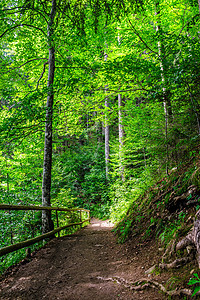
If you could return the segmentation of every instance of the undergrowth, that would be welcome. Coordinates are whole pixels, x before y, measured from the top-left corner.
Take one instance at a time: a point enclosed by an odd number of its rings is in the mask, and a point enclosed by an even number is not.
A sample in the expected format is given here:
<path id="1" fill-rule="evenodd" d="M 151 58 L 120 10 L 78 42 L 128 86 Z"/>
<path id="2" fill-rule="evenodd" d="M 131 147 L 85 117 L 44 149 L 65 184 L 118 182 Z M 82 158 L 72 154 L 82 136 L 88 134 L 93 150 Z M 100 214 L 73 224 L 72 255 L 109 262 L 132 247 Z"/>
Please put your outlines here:
<path id="1" fill-rule="evenodd" d="M 131 204 L 125 216 L 117 225 L 115 229 L 119 242 L 123 242 L 132 237 L 139 234 L 146 238 L 153 236 L 157 237 L 158 241 L 165 247 L 171 240 L 187 233 L 187 232 L 191 227 L 193 223 L 193 217 L 200 206 L 200 190 L 199 179 L 200 175 L 198 161 L 193 162 L 180 167 L 169 175 L 164 177 L 142 194 L 135 200 Z M 190 194 L 189 188 L 194 189 Z"/>

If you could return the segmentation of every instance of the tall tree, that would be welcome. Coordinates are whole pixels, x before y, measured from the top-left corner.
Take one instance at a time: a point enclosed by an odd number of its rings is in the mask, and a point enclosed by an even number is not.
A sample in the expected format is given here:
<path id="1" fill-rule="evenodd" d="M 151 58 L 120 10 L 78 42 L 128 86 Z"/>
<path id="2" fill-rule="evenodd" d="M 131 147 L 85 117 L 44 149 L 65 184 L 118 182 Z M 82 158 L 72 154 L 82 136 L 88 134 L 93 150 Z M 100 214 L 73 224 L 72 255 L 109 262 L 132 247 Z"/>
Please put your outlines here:
<path id="1" fill-rule="evenodd" d="M 163 99 L 163 103 L 165 119 L 165 129 L 166 149 L 166 172 L 168 176 L 169 153 L 168 140 L 169 121 L 172 117 L 172 113 L 171 102 L 169 97 L 168 92 L 166 89 L 166 73 L 167 69 L 166 65 L 166 59 L 165 46 L 163 45 L 162 36 L 162 29 L 160 23 L 160 7 L 159 2 L 156 2 L 155 7 L 155 15 L 158 16 L 157 21 L 156 28 L 156 32 L 159 33 L 160 39 L 158 42 L 158 52 L 160 64 L 161 76 L 162 81 Z"/>
<path id="2" fill-rule="evenodd" d="M 55 63 L 55 59 L 54 36 L 55 18 L 56 12 L 56 0 L 52 0 L 51 5 L 52 5 L 47 28 L 47 38 L 49 50 L 49 58 L 48 62 L 49 66 L 48 70 L 47 93 L 46 115 L 45 128 L 45 137 L 44 154 L 43 171 L 42 194 L 42 202 L 43 206 L 51 206 L 51 180 L 52 158 L 52 134 L 53 136 L 52 129 L 53 110 L 54 92 L 54 85 Z M 51 218 L 51 211 L 43 211 L 42 216 L 43 233 L 45 233 L 52 229 L 51 223 L 52 225 Z"/>
<path id="3" fill-rule="evenodd" d="M 123 154 L 124 136 L 124 131 L 122 117 L 122 107 L 123 105 L 122 96 L 119 92 L 118 97 L 118 122 L 119 140 L 119 161 L 120 167 L 119 165 L 120 170 L 120 174 L 123 181 L 124 181 L 124 173 L 123 156 L 122 158 Z M 118 44 L 120 47 L 121 41 L 120 36 L 118 30 Z"/>
<path id="4" fill-rule="evenodd" d="M 104 124 L 105 130 L 105 159 L 106 171 L 106 175 L 107 181 L 109 178 L 109 167 L 110 149 L 109 143 L 110 139 L 110 128 L 108 122 L 108 115 L 109 103 L 109 99 L 107 95 L 105 98 L 105 109 L 106 107 L 105 116 L 105 126 Z M 108 50 L 106 50 L 104 54 L 104 61 L 107 62 L 108 56 L 107 51 Z M 108 89 L 108 85 L 106 85 L 105 88 L 105 93 L 107 93 Z M 106 49 L 109 47 L 107 45 L 105 41 L 105 45 Z"/>

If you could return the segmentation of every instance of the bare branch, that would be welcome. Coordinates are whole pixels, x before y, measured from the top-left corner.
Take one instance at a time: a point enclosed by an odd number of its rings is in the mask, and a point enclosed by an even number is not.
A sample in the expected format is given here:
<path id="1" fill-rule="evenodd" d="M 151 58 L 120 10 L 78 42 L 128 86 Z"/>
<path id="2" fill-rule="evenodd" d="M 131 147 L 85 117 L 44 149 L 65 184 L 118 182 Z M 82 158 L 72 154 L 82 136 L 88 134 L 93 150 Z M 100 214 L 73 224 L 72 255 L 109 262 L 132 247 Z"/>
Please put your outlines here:
<path id="1" fill-rule="evenodd" d="M 56 69 L 83 69 L 93 71 L 93 69 L 85 67 L 76 67 L 71 66 L 67 67 L 56 67 Z"/>
<path id="2" fill-rule="evenodd" d="M 24 7 L 22 5 L 21 7 L 7 8 L 2 9 L 2 11 L 9 11 L 17 9 L 24 9 Z"/>
<path id="3" fill-rule="evenodd" d="M 19 24 L 17 25 L 16 25 L 7 29 L 8 30 L 4 31 L 5 32 L 1 34 L 0 37 L 1 38 L 8 32 L 15 29 L 15 28 L 27 26 L 28 27 L 36 29 L 40 31 L 46 36 L 45 32 L 40 28 L 33 25 L 27 24 Z"/>
<path id="4" fill-rule="evenodd" d="M 137 31 L 130 20 L 127 21 L 130 23 L 130 24 L 135 33 L 139 38 L 141 41 L 151 52 L 156 54 L 157 56 L 158 54 L 158 53 L 150 48 L 147 44 L 142 38 Z"/>
<path id="5" fill-rule="evenodd" d="M 17 11 L 18 13 L 26 10 L 32 10 L 37 12 L 44 18 L 47 23 L 48 23 L 47 19 L 46 18 L 43 14 L 44 12 L 47 16 L 48 15 L 45 11 L 45 8 L 42 13 L 40 10 L 39 10 L 32 7 L 28 8 L 26 8 L 22 6 L 20 7 L 9 8 L 5 8 L 1 11 L 4 12 L 4 10 L 7 14 L 11 14 L 16 13 L 16 12 L 11 12 L 14 10 L 20 10 L 18 11 Z M 11 11 L 10 13 L 8 12 Z"/>
<path id="6" fill-rule="evenodd" d="M 38 89 L 39 83 L 43 76 L 45 72 L 46 64 L 47 66 L 48 62 L 45 62 L 43 65 L 43 70 L 40 76 L 40 77 L 37 82 L 37 86 L 36 89 Z"/>
<path id="7" fill-rule="evenodd" d="M 48 60 L 48 58 L 37 58 L 29 60 L 22 64 L 22 65 L 10 68 L 9 69 L 8 71 L 2 73 L 4 74 L 8 73 L 15 69 L 18 69 L 27 64 L 33 61 L 40 60 Z M 6 65 L 3 66 L 6 67 Z"/>

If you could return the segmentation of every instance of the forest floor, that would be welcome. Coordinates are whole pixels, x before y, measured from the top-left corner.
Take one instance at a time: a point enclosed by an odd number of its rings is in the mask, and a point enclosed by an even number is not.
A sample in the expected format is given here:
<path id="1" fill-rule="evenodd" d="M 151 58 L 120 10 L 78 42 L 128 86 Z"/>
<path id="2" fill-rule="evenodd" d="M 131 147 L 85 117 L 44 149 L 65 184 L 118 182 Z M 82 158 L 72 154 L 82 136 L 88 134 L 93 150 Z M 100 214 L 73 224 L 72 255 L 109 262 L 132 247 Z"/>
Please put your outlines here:
<path id="1" fill-rule="evenodd" d="M 136 237 L 130 243 L 118 244 L 114 235 L 111 231 L 113 225 L 106 221 L 101 221 L 96 219 L 92 219 L 91 224 L 72 235 L 53 239 L 42 248 L 34 253 L 28 262 L 24 261 L 16 266 L 8 273 L 3 276 L 0 283 L 0 299 L 31 300 L 38 300 L 45 299 L 52 300 L 56 299 L 83 300 L 115 300 L 120 299 L 129 300 L 134 299 L 155 300 L 167 299 L 166 295 L 162 294 L 159 290 L 150 288 L 140 291 L 133 291 L 124 285 L 125 280 L 132 282 L 144 278 L 152 279 L 164 284 L 167 279 L 166 274 L 152 274 L 147 275 L 144 271 L 159 262 L 160 256 L 155 240 L 141 243 Z"/>

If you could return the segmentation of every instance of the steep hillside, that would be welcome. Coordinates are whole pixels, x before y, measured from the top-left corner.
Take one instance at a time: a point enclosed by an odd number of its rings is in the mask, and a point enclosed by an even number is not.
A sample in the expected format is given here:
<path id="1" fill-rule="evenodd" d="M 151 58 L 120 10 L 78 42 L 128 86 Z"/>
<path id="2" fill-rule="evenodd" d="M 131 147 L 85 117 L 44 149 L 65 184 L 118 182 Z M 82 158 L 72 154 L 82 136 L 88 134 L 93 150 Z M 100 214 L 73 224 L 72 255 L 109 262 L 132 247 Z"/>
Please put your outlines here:
<path id="1" fill-rule="evenodd" d="M 161 261 L 157 261 L 156 265 L 152 266 L 152 272 L 172 272 L 172 281 L 176 281 L 179 286 L 188 287 L 188 283 L 192 274 L 198 273 L 199 268 L 198 263 L 198 239 L 197 242 L 197 247 L 194 243 L 192 244 L 188 237 L 194 233 L 195 225 L 200 206 L 200 169 L 199 158 L 191 158 L 188 162 L 172 170 L 169 176 L 164 177 L 149 189 L 132 204 L 123 220 L 119 222 L 115 230 L 118 236 L 119 241 L 122 242 L 129 240 L 129 244 L 137 236 L 143 242 L 155 238 L 157 242 L 157 246 L 162 255 Z"/>

